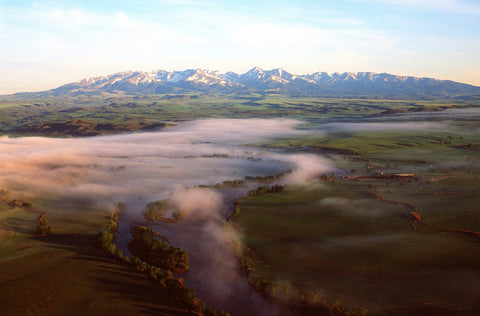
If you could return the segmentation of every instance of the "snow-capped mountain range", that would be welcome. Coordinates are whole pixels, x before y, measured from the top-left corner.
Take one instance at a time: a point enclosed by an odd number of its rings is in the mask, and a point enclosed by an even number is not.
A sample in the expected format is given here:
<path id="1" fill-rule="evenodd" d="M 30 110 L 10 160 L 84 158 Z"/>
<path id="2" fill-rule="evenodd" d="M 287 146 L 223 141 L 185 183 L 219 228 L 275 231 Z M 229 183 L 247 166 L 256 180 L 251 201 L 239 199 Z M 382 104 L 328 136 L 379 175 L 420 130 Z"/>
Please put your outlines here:
<path id="1" fill-rule="evenodd" d="M 137 71 L 122 72 L 110 75 L 85 79 L 78 82 L 67 84 L 47 92 L 54 94 L 73 94 L 107 92 L 122 92 L 138 94 L 177 93 L 194 91 L 215 92 L 232 92 L 247 91 L 288 93 L 294 95 L 337 96 L 363 96 L 418 97 L 453 97 L 471 95 L 480 95 L 480 87 L 446 80 L 439 80 L 431 78 L 420 78 L 408 76 L 400 76 L 384 73 L 363 72 L 355 73 L 335 73 L 317 72 L 305 75 L 292 74 L 280 68 L 270 70 L 266 70 L 256 67 L 243 74 L 231 72 L 221 73 L 216 71 L 197 69 L 191 69 L 180 71 L 169 71 L 161 70 L 149 72 Z"/>

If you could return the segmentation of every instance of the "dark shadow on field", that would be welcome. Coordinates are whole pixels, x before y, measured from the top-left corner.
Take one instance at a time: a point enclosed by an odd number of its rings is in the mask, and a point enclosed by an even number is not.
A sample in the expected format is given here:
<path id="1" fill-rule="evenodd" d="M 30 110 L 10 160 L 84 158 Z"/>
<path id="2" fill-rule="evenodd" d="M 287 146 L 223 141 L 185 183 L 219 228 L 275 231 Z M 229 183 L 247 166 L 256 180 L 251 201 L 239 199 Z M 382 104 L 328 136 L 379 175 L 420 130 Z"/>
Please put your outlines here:
<path id="1" fill-rule="evenodd" d="M 389 308 L 373 310 L 369 311 L 368 315 L 377 316 L 390 316 L 407 315 L 430 316 L 449 316 L 453 315 L 460 316 L 471 316 L 478 315 L 478 311 L 476 312 L 473 310 L 470 311 L 466 309 L 462 308 L 457 308 L 453 306 L 449 306 L 448 304 L 439 303 L 431 302 L 433 303 L 428 303 L 416 305 L 412 305 L 398 306 Z"/>
<path id="2" fill-rule="evenodd" d="M 124 268 L 129 270 L 127 271 L 108 271 L 104 270 L 104 273 L 109 273 L 114 278 L 120 275 L 122 280 L 116 280 L 114 281 L 110 278 L 96 278 L 96 280 L 106 286 L 110 290 L 131 301 L 135 301 L 134 305 L 141 309 L 143 313 L 151 315 L 194 315 L 193 313 L 189 313 L 186 311 L 176 311 L 163 306 L 167 305 L 171 305 L 171 301 L 175 299 L 167 290 L 159 286 L 153 285 L 140 284 L 127 267 Z M 181 302 L 179 302 L 178 304 L 180 309 Z"/>
<path id="3" fill-rule="evenodd" d="M 24 234 L 30 234 L 34 231 L 31 227 L 35 227 L 36 221 L 36 219 L 34 220 L 25 219 L 10 217 L 7 218 L 1 221 L 1 224 L 5 227 L 15 231 L 16 232 Z"/>
<path id="4" fill-rule="evenodd" d="M 88 261 L 93 265 L 93 273 L 86 274 L 82 277 L 88 278 L 95 281 L 99 287 L 117 295 L 112 304 L 115 304 L 115 301 L 128 302 L 137 307 L 143 314 L 154 315 L 191 315 L 186 311 L 182 311 L 183 305 L 179 302 L 175 300 L 174 296 L 165 289 L 160 286 L 151 278 L 143 273 L 136 270 L 129 265 L 105 254 L 102 250 L 97 247 L 96 236 L 80 234 L 55 234 L 51 236 L 32 237 L 32 239 L 40 241 L 45 244 L 48 248 L 66 251 L 73 253 L 66 258 L 75 260 Z"/>
<path id="5" fill-rule="evenodd" d="M 56 234 L 49 236 L 37 236 L 32 238 L 35 240 L 40 241 L 46 244 L 48 248 L 65 250 L 73 252 L 75 254 L 68 257 L 71 259 L 87 260 L 101 262 L 112 262 L 112 260 L 105 255 L 103 251 L 98 248 L 97 249 L 95 237 L 86 235 L 69 233 L 71 234 Z"/>

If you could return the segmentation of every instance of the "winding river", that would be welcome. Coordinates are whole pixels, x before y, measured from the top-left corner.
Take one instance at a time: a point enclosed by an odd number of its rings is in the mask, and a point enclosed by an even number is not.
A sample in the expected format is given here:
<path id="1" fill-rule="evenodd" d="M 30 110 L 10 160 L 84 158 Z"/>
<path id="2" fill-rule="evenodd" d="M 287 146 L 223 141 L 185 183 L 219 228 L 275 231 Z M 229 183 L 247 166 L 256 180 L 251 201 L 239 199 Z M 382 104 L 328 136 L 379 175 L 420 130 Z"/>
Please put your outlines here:
<path id="1" fill-rule="evenodd" d="M 232 247 L 228 242 L 228 237 L 217 217 L 200 219 L 193 217 L 187 217 L 186 219 L 177 223 L 151 223 L 147 226 L 168 237 L 172 245 L 186 250 L 190 257 L 190 269 L 187 273 L 176 275 L 183 278 L 186 285 L 194 289 L 199 297 L 206 302 L 208 306 L 218 310 L 223 310 L 238 315 L 290 315 L 287 310 L 269 301 L 248 284 L 246 274 L 242 269 Z M 131 239 L 129 230 L 131 219 L 121 215 L 119 223 L 119 234 L 116 241 L 117 246 L 129 255 L 127 244 Z M 235 198 L 246 195 L 247 189 L 224 191 L 221 217 L 226 218 L 227 214 L 232 211 L 232 205 Z"/>

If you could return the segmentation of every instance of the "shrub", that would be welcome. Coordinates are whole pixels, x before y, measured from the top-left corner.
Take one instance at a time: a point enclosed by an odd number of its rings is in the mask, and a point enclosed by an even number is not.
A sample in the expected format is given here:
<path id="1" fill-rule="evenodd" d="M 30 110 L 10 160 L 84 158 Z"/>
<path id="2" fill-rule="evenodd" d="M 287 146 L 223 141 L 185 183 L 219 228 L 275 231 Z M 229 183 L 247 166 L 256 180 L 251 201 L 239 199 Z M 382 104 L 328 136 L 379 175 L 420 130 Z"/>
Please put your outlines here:
<path id="1" fill-rule="evenodd" d="M 108 249 L 113 242 L 114 238 L 113 234 L 111 232 L 107 231 L 102 231 L 104 232 L 100 232 L 97 236 L 97 241 L 102 249 Z"/>
<path id="2" fill-rule="evenodd" d="M 121 249 L 117 249 L 116 254 L 116 255 L 119 259 L 123 259 L 123 251 Z"/>
<path id="3" fill-rule="evenodd" d="M 113 243 L 111 243 L 108 247 L 107 249 L 110 254 L 115 255 L 117 250 L 117 248 L 115 244 Z"/>
<path id="4" fill-rule="evenodd" d="M 263 195 L 267 193 L 272 193 L 281 192 L 285 190 L 285 187 L 280 185 L 274 185 L 270 187 L 268 186 L 261 186 L 256 189 L 252 190 L 247 193 L 247 196 L 254 196 Z"/>
<path id="5" fill-rule="evenodd" d="M 142 261 L 139 257 L 135 256 L 132 259 L 132 264 L 136 267 L 141 265 Z"/>
<path id="6" fill-rule="evenodd" d="M 39 216 L 38 220 L 37 218 L 37 223 L 36 234 L 39 236 L 46 236 L 51 235 L 53 234 L 51 228 L 48 224 L 46 217 L 48 217 L 47 216 L 46 212 L 45 214 Z"/>

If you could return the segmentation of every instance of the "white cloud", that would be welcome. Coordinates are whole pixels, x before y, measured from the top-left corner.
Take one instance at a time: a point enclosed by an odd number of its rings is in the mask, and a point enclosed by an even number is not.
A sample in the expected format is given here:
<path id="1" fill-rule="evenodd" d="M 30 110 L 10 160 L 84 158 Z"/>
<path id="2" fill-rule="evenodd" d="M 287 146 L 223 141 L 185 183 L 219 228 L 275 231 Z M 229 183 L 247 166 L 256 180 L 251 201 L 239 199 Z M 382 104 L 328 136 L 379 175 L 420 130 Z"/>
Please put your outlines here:
<path id="1" fill-rule="evenodd" d="M 134 27 L 134 25 L 126 13 L 121 11 L 122 12 L 117 12 L 116 17 L 116 26 L 120 28 L 130 28 Z"/>
<path id="2" fill-rule="evenodd" d="M 362 59 L 360 51 L 368 48 L 371 42 L 381 43 L 381 47 L 389 47 L 393 44 L 386 34 L 366 29 L 353 29 L 333 30 L 301 24 L 282 24 L 271 18 L 255 19 L 229 11 L 204 12 L 203 8 L 197 10 L 191 7 L 176 13 L 173 18 L 179 20 L 173 24 L 164 19 L 140 19 L 136 16 L 125 11 L 91 12 L 81 8 L 49 7 L 41 6 L 34 9 L 30 8 L 11 13 L 22 22 L 33 21 L 33 27 L 22 27 L 12 28 L 9 49 L 4 56 L 6 63 L 31 63 L 36 60 L 42 62 L 37 71 L 46 74 L 51 67 L 65 66 L 68 70 L 63 72 L 71 77 L 60 83 L 76 81 L 84 77 L 126 70 L 149 70 L 164 67 L 172 69 L 181 69 L 191 67 L 215 68 L 222 71 L 243 71 L 255 65 L 261 64 L 266 66 L 291 68 L 293 72 L 302 71 L 299 60 L 310 64 L 350 51 L 349 57 L 357 55 L 348 62 L 354 65 L 356 60 Z M 33 76 L 34 69 L 25 69 L 24 73 Z M 54 88 L 53 82 L 51 86 L 42 86 L 37 89 Z M 45 85 L 48 79 L 33 84 Z M 22 82 L 13 78 L 9 81 Z M 239 60 L 244 61 L 239 68 Z M 28 90 L 36 89 L 33 85 Z"/>
<path id="3" fill-rule="evenodd" d="M 256 65 L 265 68 L 282 67 L 294 73 L 304 73 L 316 71 L 372 71 L 411 75 L 434 76 L 441 74 L 442 78 L 476 83 L 480 80 L 476 58 L 480 48 L 472 38 L 479 32 L 470 27 L 457 38 L 437 33 L 412 34 L 394 30 L 395 22 L 385 28 L 379 26 L 375 16 L 369 17 L 312 5 L 276 4 L 269 9 L 262 3 L 258 9 L 243 3 L 235 6 L 204 1 L 184 0 L 179 3 L 169 0 L 135 2 L 124 0 L 115 3 L 110 10 L 100 10 L 94 7 L 54 2 L 38 2 L 31 8 L 7 6 L 2 11 L 1 32 L 2 55 L 1 60 L 2 74 L 1 93 L 47 89 L 86 77 L 128 70 L 149 70 L 161 68 L 176 70 L 196 67 L 227 71 L 243 72 Z M 435 9 L 477 12 L 478 4 L 456 0 L 435 1 Z M 433 8 L 434 1 L 368 0 L 351 0 L 372 4 L 385 3 L 419 8 Z M 430 36 L 439 39 L 432 43 L 424 40 Z M 462 52 L 462 58 L 452 52 Z M 402 54 L 406 51 L 417 54 Z"/>

